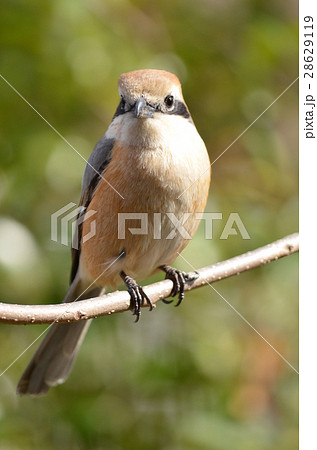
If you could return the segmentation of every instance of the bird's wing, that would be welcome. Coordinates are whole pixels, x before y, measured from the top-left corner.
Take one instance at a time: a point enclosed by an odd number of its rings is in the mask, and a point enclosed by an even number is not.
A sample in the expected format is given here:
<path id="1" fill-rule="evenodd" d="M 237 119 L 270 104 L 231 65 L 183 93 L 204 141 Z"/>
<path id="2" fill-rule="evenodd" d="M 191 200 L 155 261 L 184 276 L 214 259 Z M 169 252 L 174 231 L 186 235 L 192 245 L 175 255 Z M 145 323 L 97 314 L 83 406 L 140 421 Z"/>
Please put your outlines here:
<path id="1" fill-rule="evenodd" d="M 82 208 L 81 212 L 77 215 L 77 232 L 75 237 L 77 245 L 72 245 L 72 255 L 71 282 L 75 279 L 79 264 L 81 240 L 83 216 L 92 198 L 94 192 L 97 186 L 102 179 L 102 175 L 106 167 L 111 160 L 113 146 L 114 144 L 114 139 L 108 139 L 105 134 L 97 143 L 86 164 L 82 181 L 82 188 L 80 204 Z"/>
<path id="2" fill-rule="evenodd" d="M 82 183 L 82 196 L 89 188 L 94 178 L 97 178 L 97 183 L 99 182 L 101 177 L 98 176 L 104 169 L 111 159 L 112 150 L 114 143 L 114 139 L 108 139 L 105 134 L 97 143 L 87 162 L 84 172 Z"/>

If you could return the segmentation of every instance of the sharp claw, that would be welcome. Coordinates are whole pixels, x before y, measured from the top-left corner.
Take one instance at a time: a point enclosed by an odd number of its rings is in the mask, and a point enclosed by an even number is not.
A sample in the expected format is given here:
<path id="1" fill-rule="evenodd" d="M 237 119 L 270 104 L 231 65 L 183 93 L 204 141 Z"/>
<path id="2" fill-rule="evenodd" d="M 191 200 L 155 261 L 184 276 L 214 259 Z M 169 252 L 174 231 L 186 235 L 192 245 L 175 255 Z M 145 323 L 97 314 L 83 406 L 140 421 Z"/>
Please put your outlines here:
<path id="1" fill-rule="evenodd" d="M 170 300 L 162 299 L 162 302 L 166 304 L 170 304 L 175 300 Z"/>
<path id="2" fill-rule="evenodd" d="M 179 277 L 179 284 L 180 286 L 178 300 L 177 304 L 174 306 L 176 307 L 180 305 L 184 298 L 184 289 L 186 281 L 185 280 L 185 274 L 184 274 L 181 272 L 178 273 Z"/>
<path id="3" fill-rule="evenodd" d="M 141 314 L 142 294 L 141 296 L 141 294 L 138 286 L 136 285 L 135 289 L 137 298 L 136 309 L 136 313 L 138 320 Z"/>
<path id="4" fill-rule="evenodd" d="M 152 302 L 148 296 L 147 296 L 142 287 L 139 286 L 140 291 L 141 293 L 142 299 L 142 303 L 143 305 L 145 299 L 146 301 L 147 302 L 149 306 L 149 310 L 151 311 L 153 310 L 153 306 Z"/>
<path id="5" fill-rule="evenodd" d="M 166 273 L 166 279 L 170 279 L 173 283 L 173 287 L 169 296 L 173 297 L 178 294 L 178 300 L 175 306 L 179 306 L 184 298 L 184 290 L 186 282 L 191 282 L 198 278 L 199 275 L 193 273 L 187 274 L 183 272 L 168 266 L 164 265 L 158 267 Z M 170 304 L 173 301 L 167 301 L 166 299 L 162 299 L 164 303 Z"/>
<path id="6" fill-rule="evenodd" d="M 175 279 L 172 279 L 173 283 L 173 288 L 171 292 L 171 296 L 174 297 L 176 296 L 179 291 L 180 287 L 180 286 L 177 276 L 175 276 Z M 171 279 L 170 277 L 169 279 Z"/>
<path id="7" fill-rule="evenodd" d="M 140 318 L 140 314 L 138 315 L 137 316 L 134 322 L 135 323 L 137 323 L 138 322 Z"/>
<path id="8" fill-rule="evenodd" d="M 136 315 L 137 311 L 137 298 L 136 294 L 134 290 L 128 287 L 128 291 L 130 295 L 130 301 L 131 305 L 133 308 L 133 315 Z"/>
<path id="9" fill-rule="evenodd" d="M 184 298 L 184 291 L 182 290 L 179 294 L 178 301 L 175 305 L 175 307 L 178 307 L 182 302 Z"/>
<path id="10" fill-rule="evenodd" d="M 150 312 L 153 308 L 153 305 L 149 297 L 145 293 L 142 287 L 137 284 L 135 280 L 128 276 L 122 271 L 120 275 L 124 282 L 130 295 L 130 303 L 133 313 L 136 317 L 135 323 L 139 321 L 141 313 L 141 307 L 143 306 L 145 299 L 148 304 Z"/>

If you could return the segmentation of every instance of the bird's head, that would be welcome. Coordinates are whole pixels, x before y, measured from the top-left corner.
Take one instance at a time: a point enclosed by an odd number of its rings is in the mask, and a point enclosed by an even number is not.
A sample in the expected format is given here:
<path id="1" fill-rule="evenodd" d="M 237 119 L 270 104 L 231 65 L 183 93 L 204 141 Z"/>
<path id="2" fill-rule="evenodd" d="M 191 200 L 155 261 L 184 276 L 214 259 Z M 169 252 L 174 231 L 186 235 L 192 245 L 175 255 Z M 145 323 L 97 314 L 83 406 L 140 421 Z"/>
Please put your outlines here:
<path id="1" fill-rule="evenodd" d="M 155 117 L 159 114 L 172 115 L 179 115 L 190 119 L 190 114 L 184 101 L 180 83 L 176 75 L 163 70 L 154 70 L 146 69 L 126 73 L 121 75 L 118 83 L 121 100 L 114 117 L 128 113 L 133 115 L 138 119 L 146 119 Z"/>

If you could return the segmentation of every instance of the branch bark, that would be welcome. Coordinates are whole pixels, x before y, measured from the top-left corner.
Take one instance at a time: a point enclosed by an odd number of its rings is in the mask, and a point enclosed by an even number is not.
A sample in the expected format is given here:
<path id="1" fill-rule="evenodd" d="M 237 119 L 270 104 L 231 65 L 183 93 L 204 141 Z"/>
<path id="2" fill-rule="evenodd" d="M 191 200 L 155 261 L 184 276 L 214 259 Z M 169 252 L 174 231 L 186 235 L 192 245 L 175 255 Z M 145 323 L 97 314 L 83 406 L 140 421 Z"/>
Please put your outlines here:
<path id="1" fill-rule="evenodd" d="M 65 303 L 50 305 L 28 305 L 0 303 L 0 322 L 11 324 L 36 324 L 63 323 L 74 322 L 125 311 L 130 309 L 130 297 L 127 291 L 118 291 L 98 297 L 71 303 Z M 230 259 L 197 270 L 199 277 L 191 283 L 186 285 L 185 292 L 230 277 L 271 262 L 299 251 L 299 238 L 298 233 L 295 233 L 262 247 Z M 153 304 L 160 300 L 169 296 L 172 289 L 172 281 L 168 280 L 164 280 L 147 286 L 143 289 L 150 298 Z"/>

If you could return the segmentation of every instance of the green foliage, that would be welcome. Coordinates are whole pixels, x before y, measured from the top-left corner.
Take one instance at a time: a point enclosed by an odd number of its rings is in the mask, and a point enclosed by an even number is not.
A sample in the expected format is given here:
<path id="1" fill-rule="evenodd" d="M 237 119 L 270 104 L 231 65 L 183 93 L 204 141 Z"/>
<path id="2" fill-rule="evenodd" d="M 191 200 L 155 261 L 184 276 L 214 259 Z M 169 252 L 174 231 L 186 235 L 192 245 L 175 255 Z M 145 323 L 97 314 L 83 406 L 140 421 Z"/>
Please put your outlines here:
<path id="1" fill-rule="evenodd" d="M 66 384 L 51 390 L 46 397 L 36 399 L 15 397 L 15 385 L 34 348 L 27 351 L 0 379 L 0 424 L 1 448 L 142 449 L 288 450 L 297 448 L 297 375 L 224 301 L 212 288 L 207 287 L 188 294 L 179 309 L 160 304 L 152 314 L 145 311 L 139 324 L 135 325 L 129 313 L 94 320 L 71 376 Z M 140 68 L 163 68 L 176 73 L 182 81 L 185 99 L 213 161 L 256 119 L 297 76 L 297 2 L 277 0 L 215 0 L 147 2 L 143 0 L 45 1 L 3 0 L 0 15 L 1 73 L 86 159 L 109 123 L 119 100 L 116 85 L 120 73 Z M 50 241 L 50 215 L 69 202 L 78 202 L 84 161 L 0 78 L 1 125 L 0 140 L 0 289 L 2 301 L 17 303 L 49 303 L 61 301 L 67 288 L 70 260 L 69 249 Z M 197 268 L 245 252 L 297 230 L 297 87 L 296 83 L 214 164 L 211 191 L 206 211 L 223 213 L 223 220 L 214 222 L 214 240 L 205 242 L 203 226 L 183 254 Z M 213 285 L 285 358 L 297 368 L 297 255 Z M 43 331 L 43 327 L 4 326 L 0 327 L 2 371 Z M 244 241 L 239 235 L 219 240 L 224 225 L 231 211 L 238 212 L 252 238 Z M 180 258 L 177 263 L 180 268 L 191 270 Z"/>

